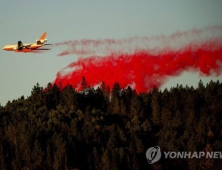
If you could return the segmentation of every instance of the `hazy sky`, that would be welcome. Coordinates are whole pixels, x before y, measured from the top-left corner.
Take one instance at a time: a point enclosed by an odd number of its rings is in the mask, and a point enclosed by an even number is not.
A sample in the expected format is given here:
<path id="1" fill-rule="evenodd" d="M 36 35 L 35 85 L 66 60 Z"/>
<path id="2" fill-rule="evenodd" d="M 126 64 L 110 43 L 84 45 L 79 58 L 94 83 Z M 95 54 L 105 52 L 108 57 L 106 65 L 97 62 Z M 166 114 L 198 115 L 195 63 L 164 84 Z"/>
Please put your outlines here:
<path id="1" fill-rule="evenodd" d="M 158 0 L 124 0 L 126 1 L 114 0 L 107 1 L 103 0 L 87 1 L 65 0 L 61 1 L 57 0 L 40 0 L 36 1 L 24 0 L 15 0 L 5 1 L 1 0 L 0 11 L 0 47 L 9 44 L 17 44 L 18 39 L 25 43 L 34 42 L 44 31 L 48 31 L 48 43 L 54 43 L 69 40 L 113 38 L 118 39 L 139 36 L 148 36 L 168 35 L 178 31 L 185 31 L 194 28 L 200 28 L 213 25 L 222 25 L 222 0 Z M 42 86 L 46 86 L 48 82 L 52 82 L 56 78 L 56 73 L 69 64 L 77 59 L 77 56 L 73 55 L 62 57 L 56 56 L 63 48 L 55 48 L 42 54 L 19 53 L 0 51 L 0 102 L 2 106 L 9 100 L 16 99 L 24 95 L 25 97 L 29 96 L 33 87 L 37 82 Z M 161 88 L 176 86 L 176 84 L 190 85 L 196 86 L 201 78 L 205 84 L 212 79 L 214 80 L 218 79 L 222 82 L 222 76 L 218 77 L 200 77 L 198 73 L 185 73 L 178 77 L 170 80 Z"/>

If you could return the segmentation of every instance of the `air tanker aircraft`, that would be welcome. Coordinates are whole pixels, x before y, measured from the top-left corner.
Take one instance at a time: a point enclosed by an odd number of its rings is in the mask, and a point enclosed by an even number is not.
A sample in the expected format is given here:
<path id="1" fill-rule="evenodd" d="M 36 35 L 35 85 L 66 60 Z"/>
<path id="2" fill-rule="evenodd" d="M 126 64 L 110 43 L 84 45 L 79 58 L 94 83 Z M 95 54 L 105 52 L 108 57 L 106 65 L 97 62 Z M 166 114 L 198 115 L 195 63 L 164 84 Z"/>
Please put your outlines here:
<path id="1" fill-rule="evenodd" d="M 37 39 L 35 43 L 30 43 L 24 44 L 20 41 L 19 40 L 17 45 L 7 45 L 2 48 L 3 50 L 7 51 L 22 52 L 31 52 L 33 50 L 50 50 L 48 49 L 41 49 L 40 47 L 44 46 L 45 45 L 52 45 L 50 44 L 43 44 L 48 41 L 47 40 L 46 37 L 45 39 L 47 33 L 45 33 L 47 32 L 43 33 L 41 37 L 38 39 Z"/>

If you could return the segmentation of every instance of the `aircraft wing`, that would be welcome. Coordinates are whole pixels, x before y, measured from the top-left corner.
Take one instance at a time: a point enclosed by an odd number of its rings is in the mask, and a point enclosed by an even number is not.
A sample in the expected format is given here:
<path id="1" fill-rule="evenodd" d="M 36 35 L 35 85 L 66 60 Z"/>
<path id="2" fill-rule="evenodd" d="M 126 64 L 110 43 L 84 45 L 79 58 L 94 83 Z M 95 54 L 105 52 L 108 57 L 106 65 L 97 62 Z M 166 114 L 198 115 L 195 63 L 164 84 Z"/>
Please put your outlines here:
<path id="1" fill-rule="evenodd" d="M 28 48 L 33 44 L 29 44 L 27 45 L 23 45 L 23 47 Z"/>

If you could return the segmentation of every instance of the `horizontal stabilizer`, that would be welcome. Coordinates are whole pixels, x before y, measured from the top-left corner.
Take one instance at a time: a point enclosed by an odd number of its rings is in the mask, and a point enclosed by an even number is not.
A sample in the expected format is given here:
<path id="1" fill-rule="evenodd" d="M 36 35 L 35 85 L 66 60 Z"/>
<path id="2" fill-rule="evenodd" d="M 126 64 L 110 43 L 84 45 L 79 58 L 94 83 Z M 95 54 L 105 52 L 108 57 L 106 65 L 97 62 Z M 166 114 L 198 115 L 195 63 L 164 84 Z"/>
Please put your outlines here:
<path id="1" fill-rule="evenodd" d="M 37 50 L 51 50 L 49 49 L 34 49 L 34 51 Z"/>

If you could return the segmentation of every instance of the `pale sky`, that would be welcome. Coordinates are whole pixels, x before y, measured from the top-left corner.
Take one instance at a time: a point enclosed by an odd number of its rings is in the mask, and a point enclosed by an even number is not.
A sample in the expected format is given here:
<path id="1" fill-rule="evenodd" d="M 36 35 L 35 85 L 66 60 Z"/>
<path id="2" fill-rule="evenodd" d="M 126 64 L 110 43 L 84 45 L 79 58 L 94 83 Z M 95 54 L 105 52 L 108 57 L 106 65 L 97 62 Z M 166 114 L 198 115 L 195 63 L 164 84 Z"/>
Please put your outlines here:
<path id="1" fill-rule="evenodd" d="M 101 39 L 105 38 L 118 39 L 133 37 L 137 36 L 141 37 L 145 36 L 147 37 L 163 35 L 169 35 L 178 31 L 186 31 L 193 28 L 201 28 L 214 25 L 222 25 L 222 0 L 154 0 L 124 0 L 126 1 L 114 0 L 109 1 L 101 0 L 89 1 L 65 0 L 61 1 L 55 0 L 40 0 L 36 1 L 24 0 L 15 0 L 5 1 L 1 0 L 0 11 L 0 47 L 9 44 L 17 44 L 18 39 L 25 43 L 34 42 L 44 31 L 48 32 L 47 38 L 49 43 L 55 43 L 70 40 L 93 39 Z M 33 87 L 37 82 L 44 87 L 55 79 L 56 73 L 73 61 L 77 60 L 77 56 L 73 55 L 62 57 L 55 56 L 63 49 L 58 47 L 41 54 L 17 53 L 0 50 L 0 101 L 1 105 L 5 105 L 8 100 L 12 100 L 22 96 L 29 96 Z M 205 85 L 210 79 L 222 81 L 222 76 L 218 77 L 202 77 L 197 73 L 192 73 L 184 72 L 183 74 L 175 78 L 170 79 L 162 88 L 169 88 L 180 84 L 187 85 L 196 87 L 201 78 Z"/>

